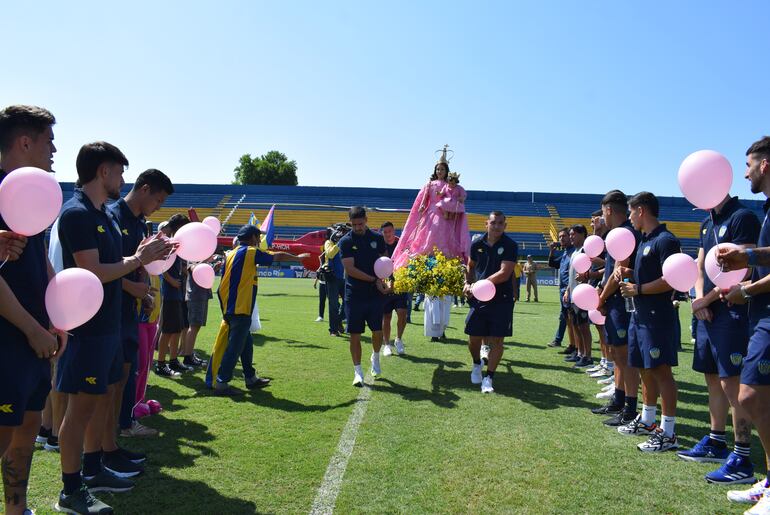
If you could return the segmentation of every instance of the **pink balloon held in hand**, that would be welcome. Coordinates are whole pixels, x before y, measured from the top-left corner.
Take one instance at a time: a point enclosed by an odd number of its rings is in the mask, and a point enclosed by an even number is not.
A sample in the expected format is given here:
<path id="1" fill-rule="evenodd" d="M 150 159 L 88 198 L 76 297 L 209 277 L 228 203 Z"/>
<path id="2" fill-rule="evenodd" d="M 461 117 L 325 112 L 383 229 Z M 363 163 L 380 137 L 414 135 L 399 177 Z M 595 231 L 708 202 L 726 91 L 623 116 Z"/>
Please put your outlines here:
<path id="1" fill-rule="evenodd" d="M 595 325 L 599 325 L 601 326 L 605 324 L 606 320 L 606 316 L 601 313 L 600 311 L 596 310 L 590 310 L 588 313 L 589 318 Z"/>
<path id="2" fill-rule="evenodd" d="M 732 184 L 733 176 L 732 168 L 727 158 L 714 150 L 699 150 L 686 157 L 680 166 L 678 173 L 678 182 L 680 189 L 689 202 L 701 209 L 708 210 L 713 208 L 721 203 L 729 193 Z"/>
<path id="3" fill-rule="evenodd" d="M 55 275 L 48 284 L 45 294 L 45 305 L 52 326 L 59 330 L 68 331 L 80 326 L 89 321 L 99 310 L 103 300 L 104 292 L 102 284 L 96 275 L 89 271 L 81 268 L 68 268 Z"/>
<path id="4" fill-rule="evenodd" d="M 625 227 L 619 227 L 611 230 L 607 235 L 605 242 L 608 253 L 617 261 L 621 261 L 626 259 L 631 256 L 636 246 L 636 240 L 633 233 Z"/>
<path id="5" fill-rule="evenodd" d="M 394 264 L 391 258 L 383 256 L 379 258 L 375 261 L 374 267 L 374 271 L 376 276 L 381 279 L 385 279 L 391 276 L 394 268 Z"/>
<path id="6" fill-rule="evenodd" d="M 157 260 L 150 263 L 144 265 L 144 269 L 151 275 L 157 276 L 162 274 L 171 268 L 175 261 L 177 255 L 176 251 L 169 253 L 166 259 L 162 260 Z"/>
<path id="7" fill-rule="evenodd" d="M 733 286 L 743 281 L 746 275 L 747 269 L 743 269 L 731 271 L 723 271 L 717 261 L 716 256 L 718 249 L 722 249 L 735 250 L 741 248 L 737 245 L 732 243 L 722 243 L 707 251 L 704 263 L 704 267 L 706 274 L 713 283 L 722 290 L 727 290 Z"/>
<path id="8" fill-rule="evenodd" d="M 592 258 L 597 257 L 604 251 L 604 240 L 600 237 L 596 235 L 592 235 L 587 237 L 584 243 L 583 248 L 585 254 Z"/>
<path id="9" fill-rule="evenodd" d="M 212 266 L 206 263 L 200 263 L 193 268 L 192 273 L 193 280 L 201 287 L 206 289 L 210 289 L 213 287 L 215 276 L 215 272 Z"/>
<path id="10" fill-rule="evenodd" d="M 51 226 L 58 216 L 61 209 L 63 197 L 61 187 L 52 174 L 35 167 L 23 167 L 10 172 L 0 184 L 0 214 L 8 226 L 12 231 L 25 236 L 31 236 L 41 233 Z"/>
<path id="11" fill-rule="evenodd" d="M 218 218 L 213 216 L 209 216 L 202 219 L 202 223 L 211 229 L 215 234 L 219 234 L 221 228 L 221 224 Z"/>
<path id="12" fill-rule="evenodd" d="M 683 253 L 677 253 L 668 257 L 664 262 L 662 267 L 663 277 L 666 282 L 674 289 L 681 292 L 687 292 L 694 286 L 698 276 L 698 268 L 696 262 L 689 256 Z"/>
<path id="13" fill-rule="evenodd" d="M 572 296 L 572 302 L 579 308 L 586 311 L 591 311 L 596 309 L 599 304 L 599 298 L 598 293 L 595 288 L 587 284 L 580 284 L 573 289 Z"/>
<path id="14" fill-rule="evenodd" d="M 472 293 L 474 297 L 478 300 L 482 302 L 486 302 L 492 300 L 496 293 L 496 288 L 494 284 L 490 281 L 486 279 L 481 279 L 473 284 L 471 288 Z"/>
<path id="15" fill-rule="evenodd" d="M 573 254 L 572 259 L 572 265 L 576 272 L 582 274 L 586 272 L 590 269 L 591 265 L 591 260 L 588 255 L 583 253 Z"/>
<path id="16" fill-rule="evenodd" d="M 204 261 L 210 257 L 215 252 L 217 244 L 217 235 L 207 226 L 200 222 L 191 222 L 181 227 L 176 233 L 174 238 L 179 244 L 177 251 L 178 256 L 188 261 Z"/>

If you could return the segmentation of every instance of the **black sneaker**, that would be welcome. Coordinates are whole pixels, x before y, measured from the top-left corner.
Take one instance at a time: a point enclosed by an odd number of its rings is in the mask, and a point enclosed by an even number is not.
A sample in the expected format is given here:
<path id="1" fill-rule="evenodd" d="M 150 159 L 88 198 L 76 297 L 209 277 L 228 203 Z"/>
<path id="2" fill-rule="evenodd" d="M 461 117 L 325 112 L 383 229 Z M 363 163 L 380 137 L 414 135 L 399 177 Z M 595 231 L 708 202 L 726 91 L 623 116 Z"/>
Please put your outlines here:
<path id="1" fill-rule="evenodd" d="M 253 377 L 245 380 L 246 387 L 249 389 L 257 389 L 266 387 L 270 384 L 271 380 L 266 378 L 261 378 L 257 376 Z"/>
<path id="2" fill-rule="evenodd" d="M 603 424 L 610 427 L 617 427 L 625 425 L 633 421 L 637 417 L 637 413 L 633 412 L 627 412 L 623 410 L 614 415 L 614 416 L 604 421 L 603 420 Z"/>
<path id="3" fill-rule="evenodd" d="M 120 493 L 132 490 L 134 486 L 134 482 L 128 479 L 119 477 L 103 468 L 97 475 L 90 478 L 83 477 L 83 482 L 90 493 L 105 491 L 106 492 Z"/>
<path id="4" fill-rule="evenodd" d="M 547 347 L 553 348 L 560 347 L 562 346 L 561 342 L 554 340 L 547 344 Z"/>
<path id="5" fill-rule="evenodd" d="M 577 363 L 582 358 L 577 355 L 577 352 L 573 352 L 564 358 L 565 363 L 566 362 L 570 362 Z"/>
<path id="6" fill-rule="evenodd" d="M 192 358 L 195 363 L 200 367 L 203 368 L 203 367 L 207 367 L 208 363 L 208 361 L 203 359 L 198 356 L 196 352 L 193 352 Z"/>
<path id="7" fill-rule="evenodd" d="M 58 436 L 50 435 L 47 440 L 43 447 L 45 451 L 55 452 L 59 452 L 59 445 Z"/>
<path id="8" fill-rule="evenodd" d="M 168 365 L 171 370 L 180 374 L 194 370 L 194 368 L 190 366 L 185 365 L 181 363 L 176 359 L 169 361 Z"/>
<path id="9" fill-rule="evenodd" d="M 567 355 L 573 354 L 572 353 L 576 352 L 576 348 L 574 346 L 570 345 L 565 348 L 557 352 L 560 354 Z"/>
<path id="10" fill-rule="evenodd" d="M 103 455 L 102 462 L 104 469 L 114 474 L 119 478 L 129 478 L 137 476 L 144 472 L 144 467 L 140 464 L 135 463 L 128 459 L 122 453 L 118 452 L 117 453 L 105 454 Z"/>
<path id="11" fill-rule="evenodd" d="M 590 409 L 593 414 L 604 415 L 612 415 L 620 413 L 624 407 L 621 405 L 615 405 L 611 401 L 606 404 L 602 406 Z"/>
<path id="12" fill-rule="evenodd" d="M 118 450 L 123 457 L 132 462 L 136 464 L 140 464 L 146 461 L 146 454 L 138 452 L 135 452 L 119 447 Z"/>
<path id="13" fill-rule="evenodd" d="M 164 363 L 162 364 L 158 363 L 155 368 L 155 373 L 160 376 L 164 377 L 173 378 L 178 377 L 182 374 L 171 369 L 168 363 Z"/>
<path id="14" fill-rule="evenodd" d="M 48 439 L 51 435 L 52 433 L 52 429 L 46 429 L 45 427 L 41 426 L 38 434 L 36 437 L 36 443 L 41 444 L 45 444 Z"/>
<path id="15" fill-rule="evenodd" d="M 582 369 L 591 367 L 594 363 L 592 358 L 584 356 L 574 364 L 573 368 L 575 368 Z"/>
<path id="16" fill-rule="evenodd" d="M 66 495 L 61 490 L 58 501 L 54 506 L 56 511 L 60 512 L 84 515 L 105 515 L 113 513 L 113 509 L 108 505 L 95 498 L 89 491 L 84 484 L 79 490 L 70 495 Z"/>

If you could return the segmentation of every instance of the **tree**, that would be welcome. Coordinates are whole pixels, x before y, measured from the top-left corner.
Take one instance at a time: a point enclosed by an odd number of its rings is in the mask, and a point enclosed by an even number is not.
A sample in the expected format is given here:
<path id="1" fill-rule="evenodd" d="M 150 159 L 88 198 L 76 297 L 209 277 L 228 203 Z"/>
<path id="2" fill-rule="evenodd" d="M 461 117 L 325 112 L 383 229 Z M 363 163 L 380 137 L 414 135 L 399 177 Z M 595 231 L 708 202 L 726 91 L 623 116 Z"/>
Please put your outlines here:
<path id="1" fill-rule="evenodd" d="M 296 161 L 293 160 L 289 161 L 286 155 L 278 151 L 272 150 L 261 156 L 252 158 L 250 154 L 246 154 L 242 155 L 239 161 L 239 165 L 234 169 L 235 175 L 235 184 L 281 185 L 297 185 L 298 181 L 296 173 L 297 169 Z"/>

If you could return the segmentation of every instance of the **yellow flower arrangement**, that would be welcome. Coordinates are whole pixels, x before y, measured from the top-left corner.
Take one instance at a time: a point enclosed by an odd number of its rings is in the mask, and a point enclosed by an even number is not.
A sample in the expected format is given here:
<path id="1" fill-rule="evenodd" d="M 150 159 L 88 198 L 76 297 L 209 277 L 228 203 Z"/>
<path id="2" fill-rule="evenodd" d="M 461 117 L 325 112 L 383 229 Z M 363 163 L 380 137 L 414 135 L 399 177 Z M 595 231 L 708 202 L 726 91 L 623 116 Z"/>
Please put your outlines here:
<path id="1" fill-rule="evenodd" d="M 431 255 L 418 255 L 411 258 L 405 266 L 395 271 L 394 276 L 394 293 L 423 293 L 430 296 L 462 295 L 463 286 L 465 281 L 464 266 L 459 258 L 448 258 L 440 251 L 435 246 Z"/>

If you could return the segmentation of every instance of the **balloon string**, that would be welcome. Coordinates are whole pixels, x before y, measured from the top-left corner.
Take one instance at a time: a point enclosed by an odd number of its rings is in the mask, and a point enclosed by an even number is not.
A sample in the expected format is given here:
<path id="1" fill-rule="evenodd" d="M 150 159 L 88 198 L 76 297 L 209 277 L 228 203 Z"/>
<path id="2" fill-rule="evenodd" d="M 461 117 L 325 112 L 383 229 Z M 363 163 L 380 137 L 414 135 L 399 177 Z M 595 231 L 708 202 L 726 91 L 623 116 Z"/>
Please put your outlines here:
<path id="1" fill-rule="evenodd" d="M 9 256 L 7 256 L 0 265 L 0 269 L 2 269 L 4 265 L 8 262 Z"/>

